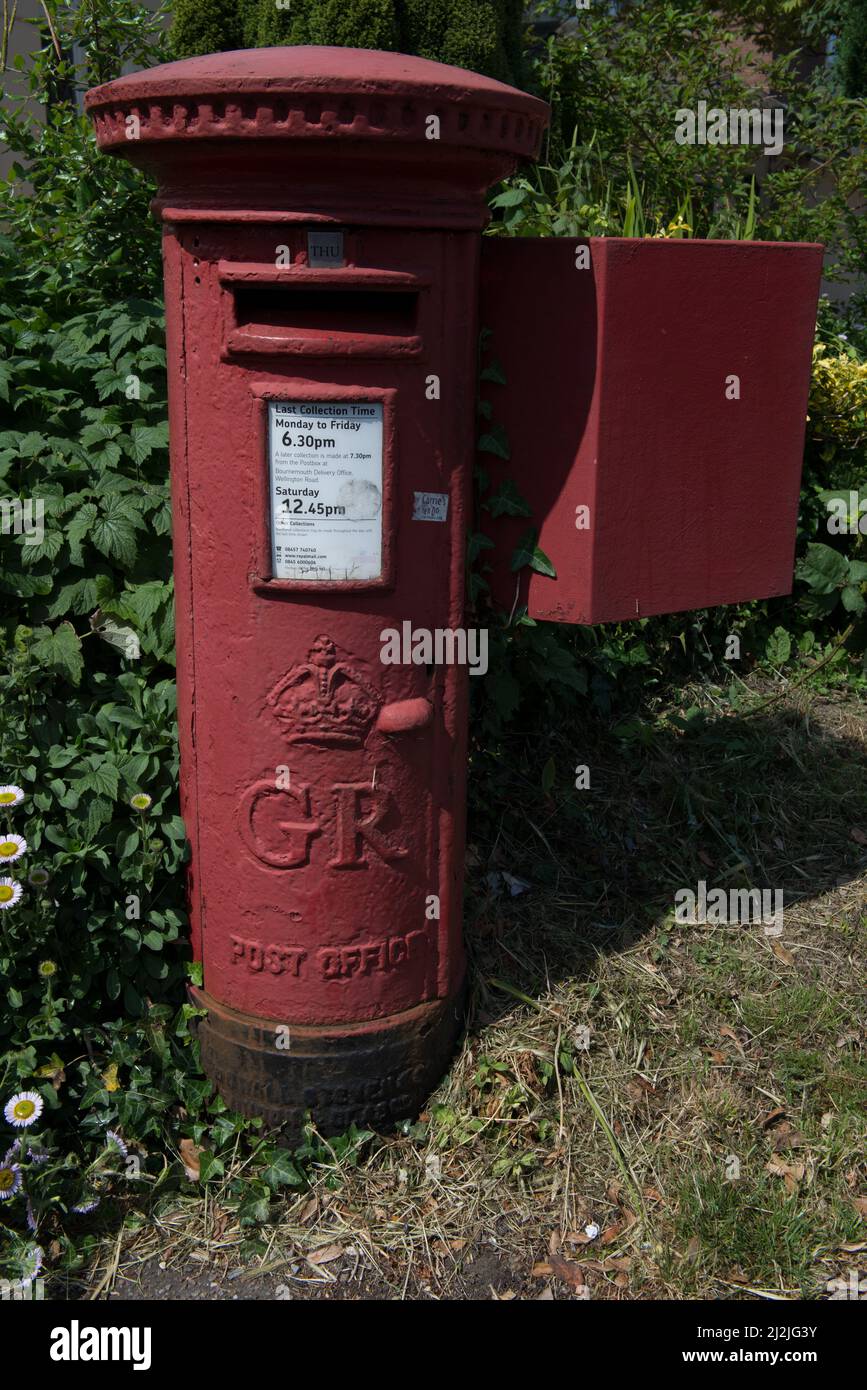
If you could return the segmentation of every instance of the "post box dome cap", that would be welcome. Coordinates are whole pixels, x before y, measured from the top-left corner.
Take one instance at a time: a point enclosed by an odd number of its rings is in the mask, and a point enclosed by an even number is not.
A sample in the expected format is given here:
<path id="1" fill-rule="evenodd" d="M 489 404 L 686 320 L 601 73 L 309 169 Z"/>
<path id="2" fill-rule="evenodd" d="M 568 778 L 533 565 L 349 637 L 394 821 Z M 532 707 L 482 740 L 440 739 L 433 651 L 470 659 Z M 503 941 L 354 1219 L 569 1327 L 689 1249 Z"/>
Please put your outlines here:
<path id="1" fill-rule="evenodd" d="M 89 91 L 84 98 L 101 148 L 128 146 L 130 140 L 149 142 L 181 139 L 298 138 L 318 137 L 409 142 L 425 141 L 425 121 L 433 114 L 440 119 L 439 145 L 478 147 L 531 158 L 536 156 L 549 113 L 546 103 L 505 84 L 467 70 L 400 53 L 326 46 L 284 46 L 233 51 L 181 60 L 122 77 Z M 131 138 L 129 118 L 135 119 L 137 133 Z"/>

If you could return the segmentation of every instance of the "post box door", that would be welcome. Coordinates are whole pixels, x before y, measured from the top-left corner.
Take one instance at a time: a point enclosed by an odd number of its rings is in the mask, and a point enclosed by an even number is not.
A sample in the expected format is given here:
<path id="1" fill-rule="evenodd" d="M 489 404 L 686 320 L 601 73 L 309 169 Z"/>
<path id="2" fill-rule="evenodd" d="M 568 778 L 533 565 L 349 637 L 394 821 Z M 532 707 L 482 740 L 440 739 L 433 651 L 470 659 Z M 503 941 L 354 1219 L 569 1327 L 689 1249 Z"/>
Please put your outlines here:
<path id="1" fill-rule="evenodd" d="M 174 354 L 186 373 L 185 418 L 177 420 L 176 508 L 191 536 L 185 594 L 179 593 L 179 645 L 194 718 L 195 807 L 184 807 L 195 843 L 193 917 L 208 993 L 246 1014 L 310 1024 L 379 1019 L 449 995 L 460 976 L 460 864 L 450 849 L 462 832 L 462 807 L 453 790 L 465 749 L 466 672 L 453 667 L 384 663 L 382 633 L 404 626 L 431 631 L 461 626 L 463 596 L 464 504 L 469 442 L 450 405 L 472 393 L 476 304 L 468 292 L 479 251 L 476 234 L 346 228 L 342 265 L 310 264 L 310 228 L 302 224 L 216 229 L 193 223 L 166 240 L 169 282 L 183 310 L 183 340 Z M 275 246 L 289 246 L 289 267 L 275 266 Z M 425 386 L 433 370 L 443 399 Z M 434 500 L 421 513 L 416 495 Z"/>
<path id="2" fill-rule="evenodd" d="M 502 465 L 488 457 L 495 483 L 510 475 L 532 510 L 532 521 L 512 518 L 496 523 L 498 562 L 491 583 L 498 600 L 512 608 L 517 580 L 508 568 L 513 541 L 532 524 L 557 577 L 525 572 L 517 592 L 533 618 L 585 624 L 615 621 L 784 594 L 791 589 L 806 410 L 823 248 L 810 244 L 613 239 L 484 239 L 480 323 L 491 330 L 490 348 L 505 372 L 506 386 L 490 390 L 494 421 L 504 425 L 512 459 Z"/>

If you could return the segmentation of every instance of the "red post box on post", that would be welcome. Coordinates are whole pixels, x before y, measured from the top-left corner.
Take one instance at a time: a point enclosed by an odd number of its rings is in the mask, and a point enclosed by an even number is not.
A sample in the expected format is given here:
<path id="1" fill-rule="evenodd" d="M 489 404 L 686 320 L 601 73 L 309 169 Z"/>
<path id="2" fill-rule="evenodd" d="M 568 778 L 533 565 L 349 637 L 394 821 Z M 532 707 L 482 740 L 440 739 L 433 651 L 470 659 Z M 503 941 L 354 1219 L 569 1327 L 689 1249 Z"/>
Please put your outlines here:
<path id="1" fill-rule="evenodd" d="M 460 1023 L 467 667 L 381 663 L 381 633 L 407 620 L 428 631 L 460 628 L 464 604 L 464 550 L 473 453 L 479 255 L 487 188 L 538 149 L 548 108 L 530 96 L 467 72 L 403 55 L 341 49 L 280 48 L 198 58 L 118 79 L 86 97 L 99 145 L 155 173 L 164 232 L 183 813 L 191 846 L 190 897 L 194 950 L 203 963 L 202 1061 L 229 1105 L 298 1132 L 307 1111 L 332 1134 L 356 1118 L 382 1124 L 411 1115 L 444 1072 Z"/>
<path id="2" fill-rule="evenodd" d="M 445 1070 L 458 1031 L 464 966 L 461 933 L 468 669 L 465 659 L 387 659 L 385 634 L 463 632 L 465 543 L 473 462 L 480 253 L 488 187 L 538 150 L 548 107 L 530 96 L 474 74 L 402 55 L 343 49 L 285 48 L 226 53 L 167 65 L 96 88 L 85 100 L 101 147 L 154 173 L 164 231 L 183 813 L 191 846 L 190 897 L 194 952 L 203 965 L 202 1062 L 229 1105 L 298 1134 L 308 1111 L 327 1134 L 360 1120 L 380 1125 L 412 1115 Z M 502 597 L 552 621 L 601 622 L 765 596 L 789 590 L 821 247 L 555 239 L 488 242 L 483 260 L 482 315 L 508 371 L 501 416 L 513 442 L 513 471 L 557 568 L 557 579 L 494 576 Z"/>

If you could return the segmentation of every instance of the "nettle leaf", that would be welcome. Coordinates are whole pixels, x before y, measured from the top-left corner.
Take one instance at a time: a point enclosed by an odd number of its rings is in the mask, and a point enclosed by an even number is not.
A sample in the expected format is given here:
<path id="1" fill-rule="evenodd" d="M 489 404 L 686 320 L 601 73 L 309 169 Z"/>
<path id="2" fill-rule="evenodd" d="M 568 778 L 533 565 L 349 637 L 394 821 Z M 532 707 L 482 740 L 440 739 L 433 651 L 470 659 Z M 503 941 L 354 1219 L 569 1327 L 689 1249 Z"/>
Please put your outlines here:
<path id="1" fill-rule="evenodd" d="M 10 400 L 9 387 L 12 378 L 12 374 L 10 364 L 6 361 L 0 361 L 0 399 L 6 402 Z"/>
<path id="2" fill-rule="evenodd" d="M 75 685 L 79 684 L 83 670 L 83 659 L 80 639 L 71 624 L 63 622 L 54 630 L 44 627 L 36 629 L 34 633 L 35 640 L 30 652 L 36 660 L 61 672 Z"/>

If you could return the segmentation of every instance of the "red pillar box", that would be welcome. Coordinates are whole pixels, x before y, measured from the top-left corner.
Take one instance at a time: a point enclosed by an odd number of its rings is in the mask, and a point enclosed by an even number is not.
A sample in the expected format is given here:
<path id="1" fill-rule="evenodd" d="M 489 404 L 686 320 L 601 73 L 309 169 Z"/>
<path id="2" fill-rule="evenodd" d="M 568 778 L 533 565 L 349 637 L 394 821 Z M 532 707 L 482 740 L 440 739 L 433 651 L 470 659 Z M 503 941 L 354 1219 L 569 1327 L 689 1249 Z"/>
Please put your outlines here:
<path id="1" fill-rule="evenodd" d="M 359 1119 L 381 1124 L 413 1114 L 445 1069 L 460 1020 L 467 667 L 382 663 L 384 629 L 458 629 L 463 622 L 465 537 L 473 450 L 479 254 L 487 188 L 537 149 L 548 108 L 528 95 L 464 71 L 401 55 L 341 49 L 279 48 L 197 58 L 126 77 L 87 94 L 100 148 L 128 158 L 157 176 L 165 258 L 183 812 L 192 849 L 190 892 L 193 940 L 205 984 L 194 996 L 208 1011 L 200 1032 L 204 1065 L 231 1106 L 297 1132 L 308 1109 L 326 1133 Z"/>
<path id="2" fill-rule="evenodd" d="M 498 555 L 504 559 L 493 580 L 494 593 L 510 608 L 518 597 L 533 618 L 583 624 L 608 622 L 786 594 L 791 590 L 799 491 L 822 247 L 814 244 L 632 239 L 484 239 L 480 321 L 491 330 L 490 349 L 503 365 L 507 386 L 491 397 L 495 420 L 505 428 L 512 456 L 507 466 L 485 457 L 495 482 L 508 473 L 531 508 L 533 518 L 498 522 Z M 519 581 L 507 568 L 513 541 L 532 524 L 557 579 L 524 570 Z"/>

